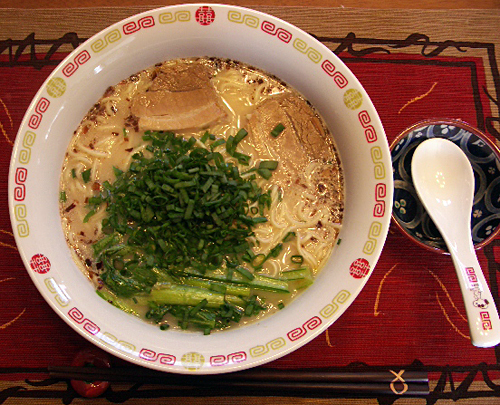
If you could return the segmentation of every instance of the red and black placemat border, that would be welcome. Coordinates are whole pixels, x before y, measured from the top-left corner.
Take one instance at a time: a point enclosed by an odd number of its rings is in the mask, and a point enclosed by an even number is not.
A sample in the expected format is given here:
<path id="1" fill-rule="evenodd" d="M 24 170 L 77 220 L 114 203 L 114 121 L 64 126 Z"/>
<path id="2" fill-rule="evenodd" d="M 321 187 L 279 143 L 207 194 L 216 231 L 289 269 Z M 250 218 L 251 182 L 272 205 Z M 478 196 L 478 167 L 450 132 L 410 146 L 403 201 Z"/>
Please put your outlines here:
<path id="1" fill-rule="evenodd" d="M 351 32 L 344 37 L 315 37 L 331 49 L 346 63 L 383 63 L 458 66 L 470 69 L 470 79 L 474 94 L 474 102 L 478 128 L 500 141 L 500 133 L 498 129 L 500 122 L 500 81 L 495 44 L 489 43 L 452 40 L 432 41 L 429 36 L 419 33 L 414 33 L 400 40 L 391 39 L 361 38 Z M 500 363 L 500 347 L 495 347 L 496 364 L 465 364 L 461 366 L 436 366 L 422 363 L 417 359 L 407 367 L 429 371 L 430 379 L 435 382 L 430 393 L 426 398 L 427 404 L 433 404 L 441 400 L 447 399 L 455 401 L 459 399 L 487 398 L 500 396 L 500 386 L 494 383 L 499 381 Z M 0 40 L 0 69 L 28 66 L 38 69 L 50 66 L 57 66 L 67 54 L 69 48 L 76 48 L 88 38 L 80 38 L 77 33 L 69 32 L 58 38 L 50 39 L 39 39 L 34 32 L 22 39 L 12 39 Z M 42 377 L 49 372 L 47 368 L 33 368 L 27 367 L 13 368 L 5 367 L 0 369 L 0 379 L 13 382 L 9 387 L 0 391 L 0 405 L 11 398 L 42 399 L 57 399 L 68 405 L 78 396 L 69 384 L 61 384 L 56 380 Z M 222 392 L 216 389 L 200 393 L 190 390 L 172 390 L 160 386 L 152 388 L 141 389 L 142 384 L 131 384 L 120 391 L 109 390 L 104 396 L 110 403 L 122 403 L 128 399 L 186 396 L 237 396 L 238 392 Z M 474 61 L 457 58 L 453 60 L 440 58 L 449 48 L 463 55 L 472 50 L 485 52 L 484 65 L 492 79 L 493 88 L 480 87 Z M 500 265 L 495 259 L 495 250 L 500 249 L 500 241 L 496 241 L 485 248 L 491 289 L 498 308 L 500 303 L 498 292 L 497 276 Z M 406 50 L 411 49 L 412 54 L 418 53 L 419 58 L 407 57 L 389 58 L 396 53 Z M 380 397 L 379 403 L 389 404 L 395 402 L 398 398 Z M 350 370 L 358 367 L 376 369 L 365 364 L 353 364 L 343 369 Z M 482 94 L 487 96 L 494 108 L 484 108 Z M 275 393 L 261 391 L 254 394 L 283 396 L 282 392 Z M 296 393 L 296 396 L 311 397 L 318 396 L 310 393 Z M 484 113 L 492 110 L 491 114 Z M 19 385 L 22 380 L 25 384 Z"/>

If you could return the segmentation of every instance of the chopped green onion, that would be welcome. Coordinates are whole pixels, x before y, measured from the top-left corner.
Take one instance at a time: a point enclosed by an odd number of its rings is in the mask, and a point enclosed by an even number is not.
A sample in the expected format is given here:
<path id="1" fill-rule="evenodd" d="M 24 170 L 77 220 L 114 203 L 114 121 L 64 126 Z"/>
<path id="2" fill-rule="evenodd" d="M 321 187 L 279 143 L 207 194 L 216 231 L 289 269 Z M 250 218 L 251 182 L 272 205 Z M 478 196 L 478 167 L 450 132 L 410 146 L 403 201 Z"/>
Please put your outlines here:
<path id="1" fill-rule="evenodd" d="M 243 267 L 238 266 L 237 268 L 236 266 L 236 271 L 238 272 L 246 278 L 250 280 L 253 280 L 255 277 L 250 271 Z"/>
<path id="2" fill-rule="evenodd" d="M 190 219 L 192 216 L 194 208 L 194 201 L 193 199 L 189 199 L 184 215 L 184 219 Z"/>
<path id="3" fill-rule="evenodd" d="M 226 149 L 227 153 L 231 156 L 235 156 L 237 144 L 248 135 L 248 132 L 244 129 L 240 129 L 234 137 L 233 136 L 229 136 L 226 143 Z M 246 156 L 247 155 L 239 154 L 242 156 Z"/>
<path id="4" fill-rule="evenodd" d="M 251 217 L 251 222 L 254 224 L 260 223 L 264 223 L 268 222 L 267 218 L 263 217 L 253 217 L 252 219 Z"/>
<path id="5" fill-rule="evenodd" d="M 86 215 L 83 220 L 83 223 L 87 223 L 92 216 L 95 215 L 96 212 L 94 210 L 90 210 L 92 211 L 89 211 Z"/>
<path id="6" fill-rule="evenodd" d="M 245 312 L 244 312 L 246 316 L 251 316 L 253 313 L 254 309 L 254 305 L 255 304 L 252 303 L 248 304 L 245 308 Z"/>
<path id="7" fill-rule="evenodd" d="M 296 233 L 292 231 L 291 231 L 287 233 L 283 239 L 282 242 L 288 242 L 296 236 Z"/>
<path id="8" fill-rule="evenodd" d="M 271 136 L 276 137 L 274 138 L 278 137 L 285 128 L 286 127 L 282 124 L 280 123 L 270 132 Z"/>
<path id="9" fill-rule="evenodd" d="M 59 198 L 60 202 L 66 202 L 67 200 L 66 192 L 65 191 L 61 191 L 60 194 Z"/>
<path id="10" fill-rule="evenodd" d="M 207 130 L 201 138 L 200 141 L 205 144 L 207 141 L 209 137 L 209 135 L 210 135 L 208 131 Z"/>
<path id="11" fill-rule="evenodd" d="M 304 261 L 304 259 L 302 255 L 295 255 L 291 256 L 291 262 L 295 264 L 302 264 Z"/>
<path id="12" fill-rule="evenodd" d="M 262 254 L 258 254 L 253 258 L 251 263 L 254 268 L 256 268 L 260 267 L 264 263 L 266 259 L 266 255 Z"/>
<path id="13" fill-rule="evenodd" d="M 123 171 L 114 166 L 113 167 L 113 171 L 115 175 L 115 177 L 119 177 L 123 172 Z"/>
<path id="14" fill-rule="evenodd" d="M 86 221 L 99 210 L 106 213 L 102 223 L 104 237 L 93 244 L 95 263 L 102 263 L 101 277 L 106 289 L 117 297 L 136 299 L 140 305 L 149 305 L 148 318 L 167 328 L 168 324 L 163 318 L 167 313 L 173 316 L 182 328 L 195 327 L 207 333 L 216 328 L 224 328 L 231 322 L 238 322 L 246 311 L 252 316 L 265 308 L 257 297 L 247 300 L 253 290 L 289 293 L 290 289 L 287 281 L 254 274 L 269 256 L 253 254 L 251 237 L 257 224 L 267 222 L 266 213 L 272 203 L 270 191 L 264 192 L 257 183 L 255 175 L 243 177 L 240 171 L 241 165 L 248 165 L 252 157 L 236 151 L 237 146 L 248 134 L 243 128 L 233 137 L 227 137 L 225 148 L 237 162 L 226 160 L 215 148 L 223 145 L 224 141 L 207 132 L 199 140 L 209 143 L 210 148 L 196 146 L 196 140 L 192 137 L 187 140 L 172 133 L 148 131 L 142 138 L 147 142 L 146 153 L 132 153 L 129 169 L 125 171 L 114 168 L 115 180 L 103 182 L 101 189 L 88 199 L 88 210 Z M 277 162 L 266 161 L 249 170 L 270 174 L 277 168 Z M 84 181 L 90 181 L 92 173 L 89 169 L 81 174 Z M 278 245 L 269 253 L 276 256 L 281 249 Z"/>
<path id="15" fill-rule="evenodd" d="M 234 141 L 234 137 L 231 135 L 230 135 L 227 140 L 226 143 L 226 150 L 228 154 L 232 156 L 232 155 L 234 152 L 233 145 Z"/>
<path id="16" fill-rule="evenodd" d="M 271 178 L 272 174 L 272 172 L 268 169 L 258 169 L 257 172 L 260 176 L 267 180 L 269 180 Z"/>
<path id="17" fill-rule="evenodd" d="M 267 160 L 265 161 L 261 161 L 259 165 L 259 169 L 263 169 L 274 170 L 276 169 L 278 165 L 278 161 Z"/>
<path id="18" fill-rule="evenodd" d="M 245 129 L 241 128 L 237 133 L 234 139 L 234 144 L 236 145 L 249 134 L 248 133 Z"/>
<path id="19" fill-rule="evenodd" d="M 210 145 L 211 150 L 213 150 L 217 147 L 221 145 L 226 143 L 226 142 L 223 138 L 219 139 L 214 142 Z"/>
<path id="20" fill-rule="evenodd" d="M 174 188 L 178 189 L 183 188 L 191 187 L 196 186 L 196 182 L 195 180 L 191 180 L 189 181 L 183 181 L 179 182 L 174 185 Z"/>
<path id="21" fill-rule="evenodd" d="M 113 266 L 118 270 L 123 270 L 125 265 L 123 259 L 121 258 L 116 258 L 113 262 Z"/>
<path id="22" fill-rule="evenodd" d="M 238 152 L 233 152 L 233 157 L 235 157 L 241 165 L 248 165 L 251 158 L 251 157 L 242 153 Z"/>
<path id="23" fill-rule="evenodd" d="M 84 183 L 88 183 L 90 181 L 91 173 L 91 169 L 87 169 L 81 173 Z"/>
<path id="24" fill-rule="evenodd" d="M 195 306 L 189 311 L 189 315 L 192 316 L 196 315 L 196 313 L 197 313 L 208 304 L 208 300 L 206 298 L 202 300 Z"/>
<path id="25" fill-rule="evenodd" d="M 214 181 L 214 177 L 209 177 L 205 183 L 201 188 L 201 190 L 205 193 L 207 193 L 208 189 L 210 188 Z"/>
<path id="26" fill-rule="evenodd" d="M 278 243 L 276 246 L 271 249 L 267 256 L 268 257 L 272 257 L 276 258 L 279 255 L 283 248 L 283 244 L 282 243 Z"/>

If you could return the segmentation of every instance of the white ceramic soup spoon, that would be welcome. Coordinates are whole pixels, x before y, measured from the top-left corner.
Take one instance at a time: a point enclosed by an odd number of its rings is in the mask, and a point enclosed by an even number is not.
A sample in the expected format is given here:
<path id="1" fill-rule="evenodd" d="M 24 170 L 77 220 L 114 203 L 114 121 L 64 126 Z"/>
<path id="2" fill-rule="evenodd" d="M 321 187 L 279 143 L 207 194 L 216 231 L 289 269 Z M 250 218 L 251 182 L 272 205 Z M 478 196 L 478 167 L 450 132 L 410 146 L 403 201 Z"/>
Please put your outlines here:
<path id="1" fill-rule="evenodd" d="M 474 176 L 470 162 L 460 148 L 449 140 L 440 138 L 432 138 L 421 143 L 415 150 L 411 165 L 412 177 L 417 193 L 427 212 L 439 230 L 450 252 L 458 277 L 465 305 L 469 325 L 472 344 L 479 347 L 491 347 L 500 343 L 500 322 L 496 306 L 481 269 L 474 249 L 471 234 L 471 216 L 474 194 Z"/>

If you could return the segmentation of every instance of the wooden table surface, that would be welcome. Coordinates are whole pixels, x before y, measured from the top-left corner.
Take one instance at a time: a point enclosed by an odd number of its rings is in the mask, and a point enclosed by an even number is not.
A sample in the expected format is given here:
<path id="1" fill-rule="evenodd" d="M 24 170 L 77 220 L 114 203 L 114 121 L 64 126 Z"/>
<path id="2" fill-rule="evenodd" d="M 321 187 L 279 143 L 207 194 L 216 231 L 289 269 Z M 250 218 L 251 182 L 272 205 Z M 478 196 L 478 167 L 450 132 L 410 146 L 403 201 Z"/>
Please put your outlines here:
<path id="1" fill-rule="evenodd" d="M 421 0 L 417 1 L 413 0 L 233 0 L 231 1 L 208 1 L 204 3 L 224 3 L 250 7 L 259 5 L 274 6 L 331 7 L 377 8 L 429 9 L 500 9 L 500 0 Z M 182 3 L 199 3 L 202 1 L 184 0 L 165 0 L 161 1 L 147 0 L 20 0 L 2 0 L 0 3 L 0 8 L 70 8 L 107 6 L 111 7 L 118 6 L 153 6 L 170 5 Z"/>

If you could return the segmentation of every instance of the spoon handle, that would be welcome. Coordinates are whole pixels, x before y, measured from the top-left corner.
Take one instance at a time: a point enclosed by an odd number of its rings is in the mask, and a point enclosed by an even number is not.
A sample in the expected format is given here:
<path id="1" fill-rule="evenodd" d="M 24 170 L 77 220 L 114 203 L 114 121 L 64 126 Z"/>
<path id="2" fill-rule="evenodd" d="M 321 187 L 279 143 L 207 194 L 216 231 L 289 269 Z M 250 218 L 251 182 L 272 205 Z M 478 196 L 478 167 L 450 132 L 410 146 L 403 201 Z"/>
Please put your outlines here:
<path id="1" fill-rule="evenodd" d="M 469 324 L 471 341 L 474 346 L 481 347 L 491 347 L 500 343 L 500 320 L 493 297 L 490 291 L 473 248 L 468 249 L 461 249 L 457 251 L 450 250 L 460 284 Z"/>

